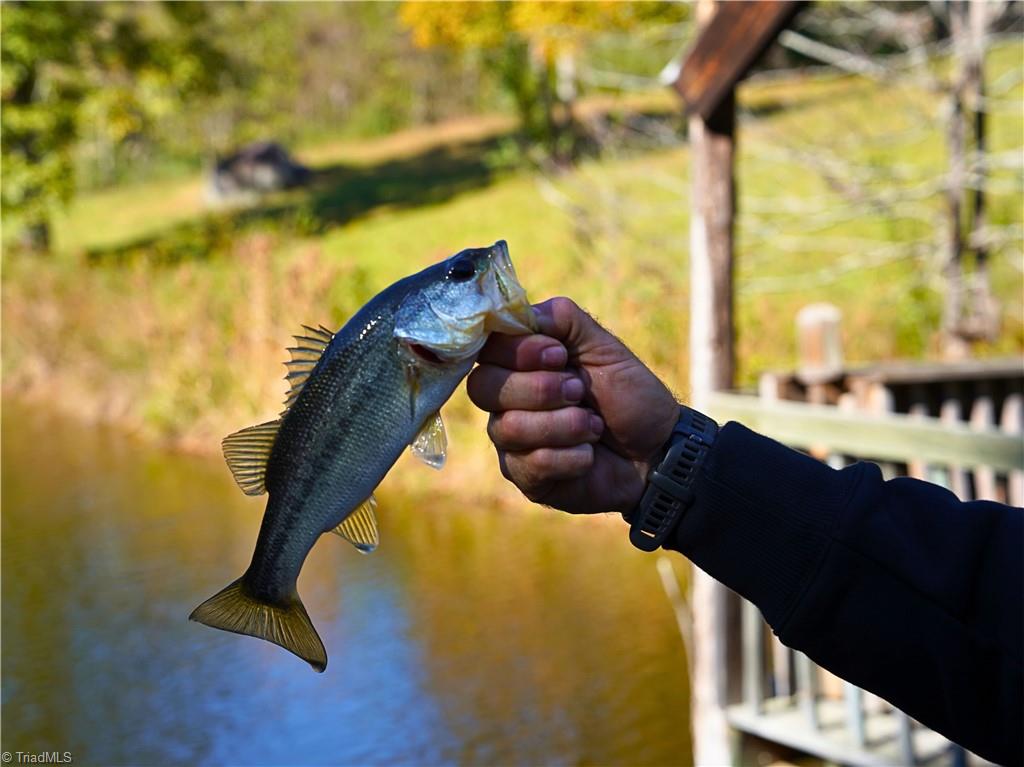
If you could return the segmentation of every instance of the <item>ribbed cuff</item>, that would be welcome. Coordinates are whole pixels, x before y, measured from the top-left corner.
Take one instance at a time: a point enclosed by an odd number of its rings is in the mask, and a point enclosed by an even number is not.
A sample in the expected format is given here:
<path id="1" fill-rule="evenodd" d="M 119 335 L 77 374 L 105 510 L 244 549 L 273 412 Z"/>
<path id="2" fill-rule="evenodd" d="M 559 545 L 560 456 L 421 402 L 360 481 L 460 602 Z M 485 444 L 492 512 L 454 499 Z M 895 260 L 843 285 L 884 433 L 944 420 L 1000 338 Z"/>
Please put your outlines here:
<path id="1" fill-rule="evenodd" d="M 758 606 L 771 626 L 778 631 L 814 575 L 830 541 L 835 522 L 853 494 L 862 472 L 860 465 L 839 472 L 790 448 L 753 432 L 738 423 L 728 423 L 722 428 L 694 486 L 695 499 L 665 547 L 681 552 L 704 571 Z"/>

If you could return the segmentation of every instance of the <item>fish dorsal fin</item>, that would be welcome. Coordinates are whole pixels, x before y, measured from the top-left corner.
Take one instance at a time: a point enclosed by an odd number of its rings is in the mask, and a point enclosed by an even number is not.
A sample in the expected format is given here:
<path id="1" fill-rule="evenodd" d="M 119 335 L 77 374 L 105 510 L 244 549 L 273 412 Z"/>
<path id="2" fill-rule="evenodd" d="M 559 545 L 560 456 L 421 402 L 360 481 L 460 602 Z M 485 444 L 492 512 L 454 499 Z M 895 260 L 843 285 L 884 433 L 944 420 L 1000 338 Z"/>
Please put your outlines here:
<path id="1" fill-rule="evenodd" d="M 321 325 L 316 329 L 303 325 L 304 334 L 294 336 L 297 346 L 287 348 L 292 359 L 284 363 L 288 371 L 285 377 L 290 386 L 285 402 L 285 413 L 298 397 L 306 381 L 327 347 L 333 338 L 333 333 Z"/>
<path id="2" fill-rule="evenodd" d="M 379 533 L 374 512 L 377 506 L 376 498 L 371 494 L 368 498 L 331 531 L 353 544 L 358 551 L 367 554 L 373 552 L 379 544 Z"/>
<path id="3" fill-rule="evenodd" d="M 445 428 L 439 412 L 428 418 L 424 425 L 412 442 L 410 446 L 412 453 L 429 466 L 436 469 L 440 469 L 444 466 L 446 458 L 447 442 Z"/>
<path id="4" fill-rule="evenodd" d="M 223 453 L 235 480 L 246 495 L 259 495 L 265 492 L 265 475 L 266 467 L 280 424 L 279 419 L 246 428 L 227 436 L 222 442 Z"/>

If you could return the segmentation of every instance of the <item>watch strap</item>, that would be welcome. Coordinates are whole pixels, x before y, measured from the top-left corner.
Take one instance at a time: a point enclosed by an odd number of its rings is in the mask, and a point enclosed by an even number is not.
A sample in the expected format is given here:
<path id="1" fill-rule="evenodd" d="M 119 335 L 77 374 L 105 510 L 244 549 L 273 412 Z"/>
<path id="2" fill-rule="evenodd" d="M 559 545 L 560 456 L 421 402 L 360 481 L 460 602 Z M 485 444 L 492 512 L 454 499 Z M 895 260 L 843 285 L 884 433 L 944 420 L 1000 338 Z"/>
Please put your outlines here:
<path id="1" fill-rule="evenodd" d="M 654 551 L 663 544 L 693 500 L 693 488 L 697 473 L 713 444 L 718 431 L 716 422 L 704 414 L 681 405 L 680 416 L 666 445 L 664 456 L 648 477 L 648 485 L 637 508 L 631 516 L 630 542 L 643 551 Z"/>

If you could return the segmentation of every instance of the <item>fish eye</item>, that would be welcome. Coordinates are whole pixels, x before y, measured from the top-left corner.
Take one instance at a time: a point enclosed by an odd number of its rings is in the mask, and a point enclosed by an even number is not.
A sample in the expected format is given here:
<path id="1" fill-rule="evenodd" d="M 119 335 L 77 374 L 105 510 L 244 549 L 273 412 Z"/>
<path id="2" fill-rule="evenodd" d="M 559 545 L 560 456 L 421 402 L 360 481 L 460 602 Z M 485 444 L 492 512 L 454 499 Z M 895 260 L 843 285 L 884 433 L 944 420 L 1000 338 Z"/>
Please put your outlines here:
<path id="1" fill-rule="evenodd" d="M 472 278 L 475 274 L 476 269 L 472 261 L 467 258 L 460 258 L 453 263 L 448 272 L 448 278 L 460 282 L 466 281 Z"/>

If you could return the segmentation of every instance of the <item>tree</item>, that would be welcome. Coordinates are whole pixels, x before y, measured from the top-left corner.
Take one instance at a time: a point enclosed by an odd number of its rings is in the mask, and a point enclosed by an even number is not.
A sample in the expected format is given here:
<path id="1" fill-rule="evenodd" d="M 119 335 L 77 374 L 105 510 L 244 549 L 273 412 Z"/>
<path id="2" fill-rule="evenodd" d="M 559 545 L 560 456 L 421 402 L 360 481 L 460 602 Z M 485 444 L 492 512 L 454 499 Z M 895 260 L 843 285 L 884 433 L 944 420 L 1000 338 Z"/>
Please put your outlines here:
<path id="1" fill-rule="evenodd" d="M 200 4 L 183 3 L 149 4 L 22 2 L 7 2 L 0 17 L 0 37 L 2 41 L 2 116 L 0 122 L 3 167 L 2 198 L 3 216 L 21 227 L 23 244 L 44 251 L 50 246 L 49 221 L 55 204 L 66 204 L 75 192 L 74 151 L 87 118 L 92 129 L 104 132 L 112 142 L 122 142 L 197 93 L 214 91 L 229 68 L 229 59 L 205 33 L 206 8 Z"/>
<path id="2" fill-rule="evenodd" d="M 403 3 L 400 13 L 402 19 L 412 31 L 414 41 L 421 47 L 442 46 L 483 51 L 490 65 L 499 72 L 502 83 L 514 100 L 525 136 L 544 147 L 550 157 L 559 162 L 571 161 L 577 154 L 581 136 L 573 111 L 573 104 L 578 92 L 575 61 L 592 37 L 602 31 L 624 31 L 652 21 L 680 20 L 690 12 L 684 5 L 668 2 L 543 2 Z"/>
<path id="3" fill-rule="evenodd" d="M 995 93 L 985 93 L 985 64 L 991 31 L 1020 29 L 1020 4 L 956 1 L 942 4 L 847 3 L 817 6 L 800 17 L 800 31 L 788 30 L 779 37 L 783 45 L 802 56 L 860 76 L 878 80 L 914 96 L 904 100 L 905 111 L 914 113 L 902 135 L 871 136 L 871 122 L 861 125 L 859 146 L 866 147 L 874 141 L 900 142 L 909 158 L 926 133 L 938 127 L 944 139 L 948 162 L 938 173 L 926 171 L 927 165 L 870 164 L 834 147 L 800 147 L 792 157 L 817 169 L 854 209 L 895 222 L 918 221 L 926 225 L 917 241 L 890 252 L 897 258 L 920 252 L 935 254 L 925 272 L 944 298 L 939 339 L 942 355 L 955 360 L 969 355 L 974 342 L 995 340 L 999 336 L 1000 308 L 990 285 L 989 264 L 994 254 L 1019 242 L 1019 220 L 991 207 L 1002 196 L 989 193 L 997 176 L 1019 168 L 1020 149 L 992 151 L 988 124 L 1020 77 L 1002 78 Z M 942 208 L 921 203 L 936 201 L 940 191 L 945 199 Z M 840 212 L 829 210 L 833 222 Z"/>

